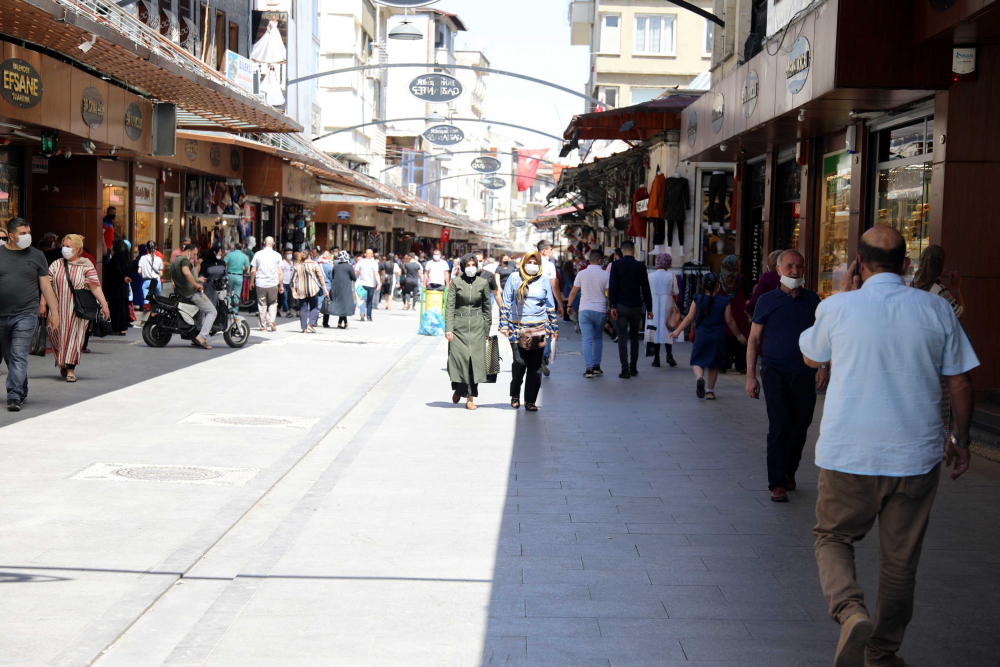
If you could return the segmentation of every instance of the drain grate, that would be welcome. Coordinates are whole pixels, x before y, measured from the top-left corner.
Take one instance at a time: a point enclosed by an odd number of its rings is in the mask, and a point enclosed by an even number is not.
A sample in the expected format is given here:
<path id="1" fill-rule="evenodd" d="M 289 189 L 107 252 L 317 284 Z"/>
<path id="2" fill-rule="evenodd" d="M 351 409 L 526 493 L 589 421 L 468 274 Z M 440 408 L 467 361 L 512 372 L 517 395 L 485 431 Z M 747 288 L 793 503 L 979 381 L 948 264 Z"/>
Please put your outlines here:
<path id="1" fill-rule="evenodd" d="M 229 414 L 194 413 L 176 423 L 183 425 L 236 427 L 263 428 L 275 428 L 299 430 L 307 430 L 311 428 L 318 422 L 317 418 L 288 417 L 264 415 Z"/>
<path id="2" fill-rule="evenodd" d="M 246 484 L 258 474 L 261 470 L 250 468 L 232 468 L 172 465 L 99 463 L 95 463 L 69 477 L 69 479 L 86 480 L 99 480 L 188 484 L 242 486 Z"/>
<path id="3" fill-rule="evenodd" d="M 90 341 L 91 344 L 106 345 L 133 346 L 141 345 L 142 341 L 116 340 L 109 340 L 92 338 Z"/>

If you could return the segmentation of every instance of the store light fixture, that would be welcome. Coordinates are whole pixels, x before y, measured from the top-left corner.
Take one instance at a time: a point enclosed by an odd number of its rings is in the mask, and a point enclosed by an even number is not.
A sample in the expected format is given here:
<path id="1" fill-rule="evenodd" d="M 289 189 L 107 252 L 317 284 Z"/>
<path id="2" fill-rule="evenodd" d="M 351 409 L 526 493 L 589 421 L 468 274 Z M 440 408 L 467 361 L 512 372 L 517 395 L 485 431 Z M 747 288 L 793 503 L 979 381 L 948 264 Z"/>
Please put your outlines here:
<path id="1" fill-rule="evenodd" d="M 112 146 L 108 151 L 108 154 L 114 156 L 117 150 L 117 148 L 116 146 Z"/>
<path id="2" fill-rule="evenodd" d="M 389 39 L 408 41 L 417 41 L 423 39 L 423 35 L 419 29 L 408 20 L 408 8 L 404 12 L 404 20 L 398 25 L 391 30 L 388 34 Z"/>
<path id="3" fill-rule="evenodd" d="M 442 122 L 447 121 L 447 117 L 436 111 L 434 111 L 427 115 L 425 120 L 428 122 Z"/>
<path id="4" fill-rule="evenodd" d="M 82 144 L 82 147 L 85 152 L 92 155 L 95 151 L 96 147 L 94 143 L 88 140 Z"/>
<path id="5" fill-rule="evenodd" d="M 97 38 L 97 34 L 92 34 L 90 42 L 85 42 L 81 44 L 76 47 L 84 53 L 89 52 L 93 47 L 95 43 Z"/>
<path id="6" fill-rule="evenodd" d="M 4 127 L 16 130 L 24 129 L 23 125 L 12 123 L 0 121 L 0 127 Z"/>
<path id="7" fill-rule="evenodd" d="M 41 137 L 32 135 L 22 131 L 18 130 L 13 130 L 13 134 L 20 137 L 34 140 L 41 141 Z"/>

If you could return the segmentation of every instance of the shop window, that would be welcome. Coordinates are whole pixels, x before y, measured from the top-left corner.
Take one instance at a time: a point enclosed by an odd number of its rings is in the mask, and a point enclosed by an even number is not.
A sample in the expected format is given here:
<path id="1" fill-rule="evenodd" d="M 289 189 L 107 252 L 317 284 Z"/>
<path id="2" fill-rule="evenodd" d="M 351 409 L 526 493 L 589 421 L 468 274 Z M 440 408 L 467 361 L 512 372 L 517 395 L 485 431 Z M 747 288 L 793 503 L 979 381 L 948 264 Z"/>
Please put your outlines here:
<path id="1" fill-rule="evenodd" d="M 598 86 L 597 95 L 598 100 L 602 101 L 606 107 L 614 108 L 618 106 L 618 98 L 619 88 L 615 86 Z"/>
<path id="2" fill-rule="evenodd" d="M 705 21 L 704 44 L 703 57 L 711 57 L 712 53 L 714 26 L 713 22 L 706 19 Z"/>
<path id="3" fill-rule="evenodd" d="M 239 44 L 239 27 L 237 23 L 230 22 L 228 26 L 229 35 L 228 36 L 228 50 L 232 51 L 235 53 L 240 53 Z"/>
<path id="4" fill-rule="evenodd" d="M 601 18 L 600 47 L 599 49 L 601 54 L 620 54 L 620 26 L 621 16 L 614 14 L 604 14 Z"/>
<path id="5" fill-rule="evenodd" d="M 104 180 L 102 184 L 102 215 L 106 212 L 108 207 L 112 206 L 116 208 L 117 215 L 114 222 L 116 239 L 128 239 L 129 200 L 127 183 Z"/>
<path id="6" fill-rule="evenodd" d="M 4 225 L 12 218 L 23 214 L 21 203 L 21 171 L 18 166 L 4 162 L 0 164 L 0 224 Z M 4 159 L 12 159 L 8 152 L 0 153 Z"/>
<path id="7" fill-rule="evenodd" d="M 676 21 L 674 15 L 637 15 L 633 52 L 642 55 L 673 55 L 675 51 L 675 27 Z"/>
<path id="8" fill-rule="evenodd" d="M 225 66 L 226 36 L 226 14 L 220 11 L 216 11 L 215 20 L 214 45 L 215 51 L 215 69 L 218 71 L 223 71 Z"/>
<path id="9" fill-rule="evenodd" d="M 773 249 L 778 250 L 797 249 L 799 240 L 801 217 L 800 197 L 801 185 L 801 167 L 793 160 L 789 160 L 777 166 L 776 200 L 776 219 Z"/>
<path id="10" fill-rule="evenodd" d="M 819 233 L 819 273 L 818 292 L 821 299 L 839 291 L 851 260 L 848 256 L 849 206 L 851 182 L 851 162 L 849 153 L 843 152 L 825 157 L 823 162 L 822 199 L 822 206 Z"/>

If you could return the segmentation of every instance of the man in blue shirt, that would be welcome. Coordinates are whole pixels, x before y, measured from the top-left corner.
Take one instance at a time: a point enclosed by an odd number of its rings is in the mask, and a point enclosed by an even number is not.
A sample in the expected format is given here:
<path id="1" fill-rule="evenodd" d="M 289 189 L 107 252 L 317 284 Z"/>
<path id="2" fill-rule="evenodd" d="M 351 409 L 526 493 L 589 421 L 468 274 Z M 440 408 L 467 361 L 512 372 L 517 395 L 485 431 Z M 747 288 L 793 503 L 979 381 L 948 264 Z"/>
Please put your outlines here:
<path id="1" fill-rule="evenodd" d="M 816 448 L 816 465 L 821 468 L 816 509 L 815 550 L 821 582 L 829 607 L 829 615 L 842 625 L 834 662 L 839 667 L 891 666 L 900 667 L 905 663 L 897 654 L 913 611 L 916 570 L 940 476 L 943 443 L 946 468 L 954 462 L 953 481 L 968 469 L 973 392 L 968 372 L 980 364 L 949 303 L 939 296 L 906 286 L 901 277 L 909 265 L 904 239 L 893 227 L 875 226 L 861 237 L 858 262 L 849 267 L 847 291 L 830 297 L 817 308 L 815 325 L 801 334 L 800 347 L 806 364 L 814 368 L 831 363 L 831 378 Z M 853 545 L 869 532 L 877 518 L 879 525 L 879 575 L 874 626 L 870 620 L 863 592 L 857 581 Z M 952 398 L 953 432 L 946 442 L 940 412 L 941 376 L 945 377 Z M 852 276 L 858 264 L 861 276 Z"/>
<path id="2" fill-rule="evenodd" d="M 829 380 L 829 370 L 825 363 L 818 371 L 804 364 L 798 345 L 800 334 L 813 325 L 820 300 L 815 292 L 804 289 L 805 258 L 795 250 L 787 250 L 778 258 L 778 269 L 781 277 L 779 288 L 762 295 L 757 302 L 747 349 L 747 378 L 746 389 L 751 398 L 759 398 L 761 385 L 756 376 L 757 353 L 762 337 L 763 342 L 761 375 L 769 424 L 767 443 L 768 484 L 772 502 L 788 502 L 787 490 L 796 490 L 795 476 L 813 417 L 817 391 L 825 388 Z"/>

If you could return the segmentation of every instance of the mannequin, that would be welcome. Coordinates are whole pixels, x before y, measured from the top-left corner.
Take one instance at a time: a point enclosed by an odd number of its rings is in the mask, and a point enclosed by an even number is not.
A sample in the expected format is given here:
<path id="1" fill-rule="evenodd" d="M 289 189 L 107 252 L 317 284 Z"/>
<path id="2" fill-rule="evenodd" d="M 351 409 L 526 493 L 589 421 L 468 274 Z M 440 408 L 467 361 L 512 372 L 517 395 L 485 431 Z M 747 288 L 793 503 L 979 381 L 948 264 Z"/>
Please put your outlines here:
<path id="1" fill-rule="evenodd" d="M 664 214 L 666 179 L 659 165 L 656 166 L 656 174 L 649 191 L 649 205 L 646 217 L 654 223 L 653 244 L 652 254 L 658 254 L 662 252 L 665 239 L 665 229 Z"/>
<path id="2" fill-rule="evenodd" d="M 690 208 L 690 188 L 688 179 L 680 176 L 679 171 L 675 170 L 674 175 L 665 181 L 665 190 L 663 215 L 668 224 L 667 241 L 672 249 L 675 227 L 677 232 L 680 251 L 678 257 L 683 259 L 684 253 L 684 223 L 687 216 L 687 212 Z"/>
<path id="3" fill-rule="evenodd" d="M 708 191 L 709 197 L 708 207 L 706 212 L 708 216 L 708 220 L 710 224 L 721 224 L 725 222 L 726 210 L 726 196 L 729 188 L 728 175 L 725 171 L 717 170 L 712 172 L 709 182 L 709 187 Z"/>

